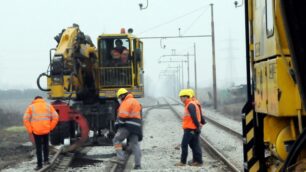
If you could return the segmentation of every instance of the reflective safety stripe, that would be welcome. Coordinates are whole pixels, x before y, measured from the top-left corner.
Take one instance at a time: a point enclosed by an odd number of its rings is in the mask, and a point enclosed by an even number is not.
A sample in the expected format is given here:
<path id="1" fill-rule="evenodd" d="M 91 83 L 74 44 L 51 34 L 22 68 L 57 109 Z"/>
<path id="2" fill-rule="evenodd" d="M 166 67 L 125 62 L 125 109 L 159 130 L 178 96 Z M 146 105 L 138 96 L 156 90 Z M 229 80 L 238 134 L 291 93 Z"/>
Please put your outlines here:
<path id="1" fill-rule="evenodd" d="M 141 106 L 137 100 L 133 98 L 133 96 L 134 95 L 128 94 L 121 104 L 118 111 L 118 117 L 127 119 L 131 118 L 134 119 L 141 119 L 140 110 L 141 112 Z"/>
<path id="2" fill-rule="evenodd" d="M 51 117 L 51 114 L 47 113 L 49 114 L 32 114 L 33 117 L 39 117 L 44 116 Z"/>
<path id="3" fill-rule="evenodd" d="M 129 116 L 130 113 L 126 111 L 119 111 L 120 114 L 124 114 Z"/>
<path id="4" fill-rule="evenodd" d="M 184 114 L 184 116 L 192 116 L 189 114 Z"/>
<path id="5" fill-rule="evenodd" d="M 28 117 L 24 117 L 23 120 L 30 121 L 30 118 Z"/>
<path id="6" fill-rule="evenodd" d="M 115 124 L 121 123 L 119 124 L 122 124 L 126 123 L 120 120 L 116 121 Z"/>
<path id="7" fill-rule="evenodd" d="M 130 117 L 140 115 L 140 112 L 132 112 L 130 113 L 126 111 L 119 111 L 119 114 L 122 114 L 130 116 Z"/>
<path id="8" fill-rule="evenodd" d="M 140 112 L 132 112 L 131 115 L 133 116 L 140 115 Z"/>
<path id="9" fill-rule="evenodd" d="M 23 120 L 30 120 L 32 117 L 30 114 L 24 114 Z"/>
<path id="10" fill-rule="evenodd" d="M 48 111 L 49 114 L 50 112 L 50 108 L 48 104 L 46 102 L 46 108 Z"/>
<path id="11" fill-rule="evenodd" d="M 32 106 L 31 104 L 32 114 L 33 114 L 35 109 L 33 104 Z"/>
<path id="12" fill-rule="evenodd" d="M 29 120 L 32 122 L 41 121 L 50 121 L 50 118 L 38 118 L 37 119 L 33 119 Z"/>
<path id="13" fill-rule="evenodd" d="M 142 125 L 136 122 L 131 121 L 126 121 L 126 123 L 133 125 L 140 126 Z"/>
<path id="14" fill-rule="evenodd" d="M 50 114 L 51 117 L 51 110 L 49 104 L 46 103 L 46 106 L 48 114 Z"/>
<path id="15" fill-rule="evenodd" d="M 47 113 L 36 114 L 35 112 L 35 108 L 34 105 L 31 105 L 32 111 L 32 117 L 40 117 L 44 116 L 51 117 L 50 107 L 47 103 L 46 105 Z"/>
<path id="16" fill-rule="evenodd" d="M 119 120 L 115 122 L 115 126 L 117 124 L 129 124 L 139 126 L 140 126 L 142 125 L 138 123 L 133 121 L 124 121 L 126 122 Z"/>

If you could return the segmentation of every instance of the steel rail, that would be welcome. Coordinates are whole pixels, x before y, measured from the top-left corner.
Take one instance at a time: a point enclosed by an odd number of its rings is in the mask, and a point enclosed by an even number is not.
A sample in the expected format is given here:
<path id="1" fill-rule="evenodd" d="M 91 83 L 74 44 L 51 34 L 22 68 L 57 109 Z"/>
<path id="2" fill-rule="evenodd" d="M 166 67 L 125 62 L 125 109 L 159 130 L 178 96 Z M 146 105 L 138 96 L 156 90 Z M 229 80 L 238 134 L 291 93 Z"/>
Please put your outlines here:
<path id="1" fill-rule="evenodd" d="M 65 152 L 65 147 L 63 146 L 58 149 L 58 150 L 52 158 L 52 159 L 49 165 L 45 166 L 41 169 L 40 168 L 39 172 L 49 172 L 64 171 L 68 168 L 75 155 L 76 152 L 71 152 L 73 153 L 67 152 Z"/>
<path id="2" fill-rule="evenodd" d="M 41 172 L 51 172 L 62 171 L 66 171 L 76 154 L 76 153 L 80 151 L 81 150 L 74 152 L 65 152 L 65 148 L 66 147 L 62 146 L 56 152 L 52 158 L 49 165 L 44 166 L 43 168 L 38 171 Z M 113 164 L 110 168 L 110 172 L 121 172 L 126 170 L 125 167 L 126 164 L 120 165 L 122 164 L 113 163 Z M 149 111 L 160 106 L 166 106 L 164 105 L 155 105 L 157 106 L 153 106 L 146 108 L 144 115 L 145 116 L 147 115 Z M 128 154 L 126 163 L 128 161 L 130 154 Z"/>

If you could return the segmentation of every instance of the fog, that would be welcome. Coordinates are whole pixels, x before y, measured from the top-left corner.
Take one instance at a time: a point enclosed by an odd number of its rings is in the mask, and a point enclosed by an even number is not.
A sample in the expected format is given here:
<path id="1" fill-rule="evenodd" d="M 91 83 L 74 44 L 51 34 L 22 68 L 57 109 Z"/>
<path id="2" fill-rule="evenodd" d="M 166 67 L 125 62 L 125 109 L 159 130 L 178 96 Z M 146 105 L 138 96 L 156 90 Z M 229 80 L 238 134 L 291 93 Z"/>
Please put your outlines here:
<path id="1" fill-rule="evenodd" d="M 28 1 L 20 0 L 3 0 L 0 7 L 0 18 L 1 22 L 0 33 L 0 89 L 19 89 L 36 88 L 36 80 L 38 75 L 46 71 L 49 63 L 49 49 L 57 46 L 54 38 L 62 29 L 77 23 L 82 31 L 91 37 L 93 41 L 102 33 L 119 33 L 121 28 L 133 28 L 135 35 L 140 37 L 155 36 L 211 35 L 211 18 L 210 3 L 214 4 L 215 35 L 217 79 L 217 87 L 222 88 L 245 83 L 244 22 L 244 7 L 235 8 L 233 0 L 194 0 L 190 1 L 184 0 L 149 0 L 148 9 L 140 10 L 138 4 L 142 3 L 146 5 L 146 0 L 92 0 L 88 1 L 72 0 L 32 0 Z M 172 53 L 174 48 L 177 54 L 194 54 L 193 45 L 196 44 L 198 88 L 212 87 L 212 49 L 210 36 L 203 38 L 153 39 L 144 39 L 144 55 L 145 85 L 146 95 L 161 96 L 169 94 L 175 87 L 173 76 L 168 77 L 160 76 L 160 71 L 167 69 L 172 71 L 178 64 L 158 63 L 162 55 L 168 55 Z M 194 88 L 194 58 L 190 55 L 190 86 Z M 187 86 L 187 75 L 186 64 L 184 64 L 184 87 Z M 183 57 L 173 57 L 172 60 L 182 59 Z M 163 56 L 163 60 L 170 59 Z"/>

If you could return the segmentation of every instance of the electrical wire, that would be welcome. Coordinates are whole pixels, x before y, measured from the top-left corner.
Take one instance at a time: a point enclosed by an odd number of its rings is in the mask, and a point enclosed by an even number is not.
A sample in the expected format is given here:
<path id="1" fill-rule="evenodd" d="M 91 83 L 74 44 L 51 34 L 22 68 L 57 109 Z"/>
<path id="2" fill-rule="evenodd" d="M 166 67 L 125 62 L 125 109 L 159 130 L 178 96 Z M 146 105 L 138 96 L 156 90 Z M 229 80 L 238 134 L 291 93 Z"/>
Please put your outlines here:
<path id="1" fill-rule="evenodd" d="M 149 31 L 150 31 L 154 30 L 160 27 L 171 23 L 187 16 L 201 10 L 205 7 L 208 7 L 208 5 L 203 6 L 201 7 L 191 11 L 180 16 L 174 18 L 170 20 L 163 23 L 159 24 L 147 29 L 147 30 L 144 31 L 139 34 L 140 35 Z"/>
<path id="2" fill-rule="evenodd" d="M 198 19 L 208 11 L 208 5 L 207 8 L 203 10 L 203 11 L 200 15 L 195 18 L 195 19 L 189 26 L 185 31 L 183 34 L 184 35 L 187 33 L 198 20 Z"/>

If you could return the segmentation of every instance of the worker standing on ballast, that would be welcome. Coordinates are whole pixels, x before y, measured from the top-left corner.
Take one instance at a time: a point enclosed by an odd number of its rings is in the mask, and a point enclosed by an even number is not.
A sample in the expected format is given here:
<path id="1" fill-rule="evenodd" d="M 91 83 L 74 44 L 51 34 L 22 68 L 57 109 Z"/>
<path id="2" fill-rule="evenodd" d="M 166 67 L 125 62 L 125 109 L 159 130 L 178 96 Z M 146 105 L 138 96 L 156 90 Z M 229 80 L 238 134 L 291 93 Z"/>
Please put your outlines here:
<path id="1" fill-rule="evenodd" d="M 193 161 L 190 161 L 188 164 L 192 166 L 202 166 L 203 162 L 202 157 L 202 153 L 199 142 L 199 136 L 201 132 L 201 116 L 199 108 L 196 103 L 192 100 L 192 96 L 189 90 L 188 89 L 184 89 L 180 91 L 179 95 L 181 100 L 185 105 L 184 115 L 182 123 L 182 128 L 183 126 L 184 132 L 183 137 L 181 145 L 182 152 L 181 153 L 181 158 L 180 162 L 175 164 L 175 166 L 185 166 L 187 161 L 188 151 L 188 145 L 191 147 L 193 155 Z"/>
<path id="2" fill-rule="evenodd" d="M 24 124 L 29 134 L 33 134 L 35 142 L 37 159 L 37 166 L 34 170 L 38 170 L 42 168 L 42 152 L 43 150 L 44 160 L 44 164 L 46 165 L 50 164 L 49 161 L 48 154 L 49 156 L 49 134 L 56 126 L 58 122 L 58 115 L 53 106 L 44 101 L 44 99 L 40 96 L 36 96 L 33 101 L 31 105 L 28 106 L 24 114 L 23 119 Z"/>
<path id="3" fill-rule="evenodd" d="M 128 150 L 131 149 L 135 157 L 135 164 L 134 169 L 141 169 L 141 153 L 139 141 L 143 140 L 142 139 L 142 118 L 141 114 L 142 108 L 141 104 L 134 98 L 132 94 L 128 92 L 125 88 L 120 88 L 117 93 L 117 97 L 121 100 L 121 104 L 118 111 L 117 119 L 114 126 L 118 129 L 113 140 L 113 142 L 117 155 L 117 159 L 119 163 L 124 162 L 126 158 L 126 154 L 123 150 L 122 142 L 126 139 L 128 140 Z"/>

